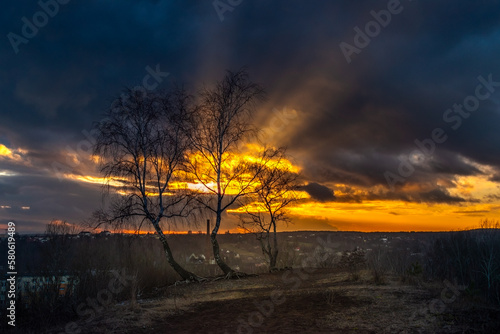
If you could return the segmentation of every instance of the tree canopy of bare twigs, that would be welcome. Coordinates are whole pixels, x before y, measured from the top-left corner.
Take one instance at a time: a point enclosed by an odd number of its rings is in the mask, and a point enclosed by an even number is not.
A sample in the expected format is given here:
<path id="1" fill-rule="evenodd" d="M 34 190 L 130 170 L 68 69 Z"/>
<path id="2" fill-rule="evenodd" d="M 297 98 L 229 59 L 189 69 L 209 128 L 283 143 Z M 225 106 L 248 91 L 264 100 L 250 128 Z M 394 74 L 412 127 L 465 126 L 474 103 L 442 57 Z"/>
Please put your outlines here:
<path id="1" fill-rule="evenodd" d="M 275 271 L 278 253 L 277 228 L 277 224 L 284 224 L 289 222 L 289 218 L 287 208 L 290 204 L 297 200 L 298 174 L 292 170 L 291 166 L 286 159 L 286 150 L 282 148 L 277 150 L 272 150 L 266 154 L 272 158 L 256 176 L 256 181 L 258 185 L 254 194 L 246 199 L 249 203 L 245 206 L 245 214 L 240 217 L 241 221 L 240 226 L 247 231 L 255 234 L 261 245 L 262 250 L 269 262 L 269 271 Z"/>
<path id="2" fill-rule="evenodd" d="M 129 90 L 113 103 L 103 120 L 96 125 L 97 133 L 94 154 L 100 157 L 100 171 L 107 180 L 108 190 L 116 190 L 120 195 L 113 201 L 108 209 L 95 212 L 94 217 L 98 224 L 107 224 L 120 227 L 136 221 L 140 229 L 144 222 L 149 222 L 159 236 L 169 263 L 184 280 L 195 280 L 197 276 L 187 271 L 176 262 L 163 231 L 162 223 L 170 224 L 177 218 L 189 215 L 191 196 L 188 191 L 173 186 L 180 172 L 189 143 L 185 130 L 188 129 L 190 97 L 181 89 L 174 89 L 168 92 L 148 92 Z"/>
<path id="3" fill-rule="evenodd" d="M 52 220 L 51 222 L 46 225 L 45 234 L 50 237 L 57 236 L 73 235 L 77 233 L 79 231 L 79 227 L 62 220 Z"/>

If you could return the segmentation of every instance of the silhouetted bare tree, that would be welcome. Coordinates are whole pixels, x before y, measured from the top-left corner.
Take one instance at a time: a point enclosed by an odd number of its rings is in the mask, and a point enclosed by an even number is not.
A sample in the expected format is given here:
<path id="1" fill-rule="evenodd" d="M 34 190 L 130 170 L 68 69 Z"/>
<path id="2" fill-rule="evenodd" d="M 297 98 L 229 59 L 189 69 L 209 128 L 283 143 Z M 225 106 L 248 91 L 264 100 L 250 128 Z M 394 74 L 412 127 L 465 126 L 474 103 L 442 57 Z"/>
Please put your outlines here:
<path id="1" fill-rule="evenodd" d="M 296 190 L 298 186 L 297 180 L 299 175 L 293 171 L 292 165 L 286 159 L 285 149 L 271 150 L 265 154 L 272 159 L 256 175 L 256 183 L 258 184 L 254 195 L 249 197 L 250 202 L 245 207 L 246 215 L 241 216 L 241 227 L 250 232 L 255 234 L 260 243 L 264 255 L 268 258 L 270 271 L 276 270 L 276 265 L 278 253 L 277 228 L 277 224 L 289 222 L 287 207 L 298 198 Z"/>
<path id="2" fill-rule="evenodd" d="M 500 276 L 500 261 L 498 253 L 499 246 L 498 243 L 498 230 L 500 227 L 500 222 L 489 219 L 483 219 L 480 223 L 480 228 L 476 236 L 479 265 L 479 272 L 484 278 L 486 282 L 488 297 L 491 298 L 493 294 L 492 293 L 495 283 L 499 284 Z"/>
<path id="3" fill-rule="evenodd" d="M 195 131 L 189 131 L 190 138 L 194 149 L 194 154 L 190 162 L 190 170 L 196 180 L 202 184 L 208 194 L 197 197 L 198 201 L 207 209 L 215 215 L 215 225 L 211 233 L 211 241 L 215 260 L 218 265 L 228 277 L 233 276 L 235 272 L 224 262 L 220 255 L 217 236 L 222 220 L 222 214 L 229 208 L 241 197 L 253 191 L 256 172 L 251 163 L 242 159 L 238 159 L 237 151 L 238 147 L 253 130 L 251 125 L 254 105 L 264 94 L 262 87 L 250 81 L 245 70 L 234 72 L 228 71 L 222 81 L 217 82 L 215 87 L 203 90 L 198 108 L 194 118 L 195 122 Z"/>
<path id="4" fill-rule="evenodd" d="M 97 126 L 97 137 L 93 153 L 101 158 L 100 169 L 107 181 L 107 190 L 114 189 L 121 194 L 110 206 L 108 210 L 101 210 L 94 213 L 94 219 L 100 224 L 108 224 L 116 226 L 133 221 L 140 223 L 137 228 L 141 228 L 144 222 L 148 222 L 153 226 L 161 241 L 169 264 L 185 280 L 199 280 L 198 276 L 186 270 L 175 260 L 162 228 L 162 222 L 172 223 L 174 219 L 187 216 L 190 212 L 190 201 L 192 197 L 188 191 L 173 185 L 180 172 L 189 143 L 185 130 L 189 121 L 189 105 L 190 97 L 181 89 L 175 89 L 169 92 L 151 93 L 129 90 L 113 103 L 106 116 Z"/>
<path id="5" fill-rule="evenodd" d="M 43 257 L 47 262 L 45 268 L 51 275 L 59 271 L 68 271 L 68 264 L 67 253 L 70 248 L 72 242 L 71 240 L 71 236 L 76 234 L 80 230 L 77 226 L 62 220 L 53 220 L 46 225 L 45 235 L 49 238 L 42 249 Z"/>
<path id="6" fill-rule="evenodd" d="M 80 229 L 78 226 L 74 225 L 62 220 L 53 220 L 48 224 L 46 226 L 45 234 L 50 237 L 60 236 L 64 236 L 73 235 L 80 231 Z"/>

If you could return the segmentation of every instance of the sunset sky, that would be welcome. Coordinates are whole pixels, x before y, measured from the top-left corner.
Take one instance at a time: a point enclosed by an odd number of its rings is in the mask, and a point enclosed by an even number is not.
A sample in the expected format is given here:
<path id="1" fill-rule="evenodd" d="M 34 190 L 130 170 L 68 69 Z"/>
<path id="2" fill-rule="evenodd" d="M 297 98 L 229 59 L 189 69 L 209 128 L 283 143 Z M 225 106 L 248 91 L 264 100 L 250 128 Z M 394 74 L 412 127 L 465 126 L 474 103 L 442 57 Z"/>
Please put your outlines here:
<path id="1" fill-rule="evenodd" d="M 304 198 L 289 209 L 293 222 L 285 230 L 437 231 L 475 227 L 483 218 L 500 219 L 500 1 L 469 1 L 439 2 L 418 0 L 350 1 L 273 1 L 255 0 L 227 1 L 107 0 L 71 1 L 65 5 L 53 0 L 42 0 L 47 6 L 24 0 L 5 3 L 0 14 L 1 41 L 0 46 L 0 227 L 4 229 L 8 221 L 15 221 L 20 233 L 42 232 L 48 222 L 56 218 L 77 225 L 102 204 L 101 180 L 89 151 L 92 123 L 98 121 L 125 87 L 143 86 L 150 90 L 167 88 L 174 82 L 183 83 L 193 92 L 222 78 L 226 69 L 236 70 L 246 65 L 252 80 L 263 85 L 268 98 L 257 107 L 256 124 L 263 129 L 260 139 L 270 146 L 287 146 L 292 164 L 302 172 Z M 227 215 L 221 231 L 236 229 L 234 216 Z"/>

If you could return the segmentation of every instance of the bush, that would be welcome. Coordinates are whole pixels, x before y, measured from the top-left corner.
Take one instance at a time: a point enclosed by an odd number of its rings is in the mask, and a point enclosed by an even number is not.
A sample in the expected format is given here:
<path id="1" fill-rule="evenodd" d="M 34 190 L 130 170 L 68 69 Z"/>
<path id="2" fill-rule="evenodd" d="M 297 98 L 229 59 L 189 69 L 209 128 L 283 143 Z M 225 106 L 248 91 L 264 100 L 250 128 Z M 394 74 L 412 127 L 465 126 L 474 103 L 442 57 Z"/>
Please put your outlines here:
<path id="1" fill-rule="evenodd" d="M 338 264 L 339 268 L 348 270 L 350 274 L 350 279 L 355 281 L 360 279 L 359 270 L 362 269 L 366 264 L 366 260 L 365 258 L 366 252 L 360 248 L 356 247 L 352 252 L 344 251 Z"/>

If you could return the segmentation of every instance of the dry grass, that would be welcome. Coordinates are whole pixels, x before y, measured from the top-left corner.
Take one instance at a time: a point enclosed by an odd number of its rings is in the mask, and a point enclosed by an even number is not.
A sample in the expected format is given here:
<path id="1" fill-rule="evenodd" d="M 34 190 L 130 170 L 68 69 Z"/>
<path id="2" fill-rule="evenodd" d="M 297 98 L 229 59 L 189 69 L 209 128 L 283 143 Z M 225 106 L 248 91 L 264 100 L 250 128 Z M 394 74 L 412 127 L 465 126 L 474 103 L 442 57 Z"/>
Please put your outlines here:
<path id="1" fill-rule="evenodd" d="M 495 332 L 500 312 L 496 310 L 490 310 L 490 317 L 485 317 L 484 312 L 477 312 L 477 318 L 467 320 L 465 316 L 473 307 L 460 298 L 440 313 L 427 312 L 434 298 L 439 298 L 442 287 L 440 283 L 417 286 L 401 282 L 397 277 L 386 276 L 383 285 L 375 284 L 371 272 L 361 272 L 359 281 L 350 281 L 349 273 L 334 271 L 330 269 L 319 269 L 312 272 L 296 271 L 269 274 L 238 280 L 222 280 L 196 284 L 168 287 L 164 296 L 146 300 L 139 300 L 136 305 L 126 304 L 116 305 L 101 314 L 91 323 L 79 322 L 83 333 L 255 333 L 453 333 Z M 257 306 L 270 301 L 272 292 L 282 294 L 283 303 L 263 311 Z"/>

